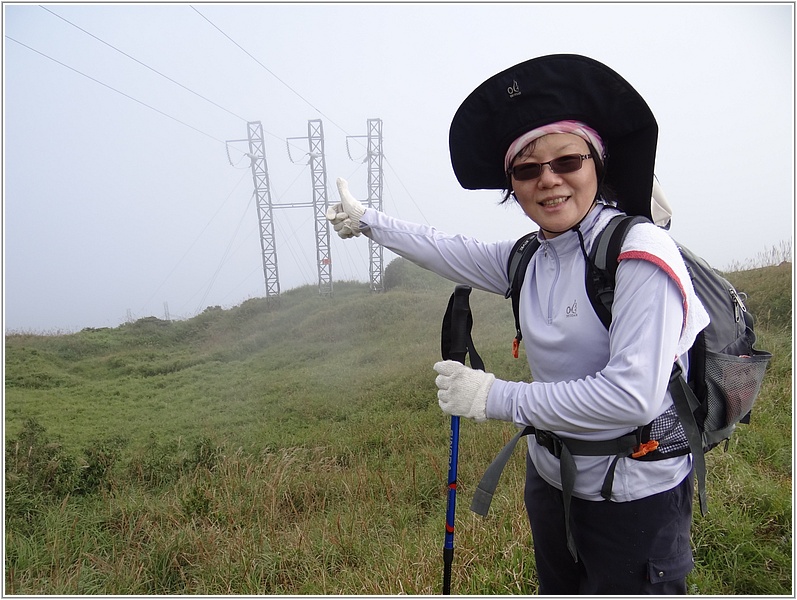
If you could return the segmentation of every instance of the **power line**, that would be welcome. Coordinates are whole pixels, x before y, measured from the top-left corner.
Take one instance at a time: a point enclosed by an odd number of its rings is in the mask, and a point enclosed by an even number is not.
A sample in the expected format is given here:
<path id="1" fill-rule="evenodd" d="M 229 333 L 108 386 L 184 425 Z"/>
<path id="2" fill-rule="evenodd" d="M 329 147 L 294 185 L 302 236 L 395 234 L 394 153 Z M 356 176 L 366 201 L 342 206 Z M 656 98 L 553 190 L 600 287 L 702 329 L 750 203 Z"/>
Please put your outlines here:
<path id="1" fill-rule="evenodd" d="M 220 143 L 225 145 L 225 142 L 197 128 L 150 105 L 103 82 L 44 53 L 5 34 L 5 38 L 14 42 L 54 62 L 107 88 L 156 112 Z"/>
<path id="2" fill-rule="evenodd" d="M 175 80 L 109 43 L 44 6 L 38 5 L 43 9 L 84 33 L 137 63 L 180 87 L 233 116 L 246 122 L 247 119 L 233 112 Z"/>
<path id="3" fill-rule="evenodd" d="M 120 49 L 111 44 L 49 9 L 41 5 L 38 6 L 84 33 L 137 63 L 141 65 L 187 91 L 235 117 L 246 122 L 251 121 L 245 118 L 213 101 L 201 94 L 191 89 L 186 86 Z M 264 129 L 264 132 L 278 140 L 285 141 L 285 139 Z"/>
<path id="4" fill-rule="evenodd" d="M 401 179 L 399 178 L 398 174 L 393 166 L 385 156 L 385 161 L 388 165 L 396 178 L 412 202 L 415 207 L 418 211 L 426 224 L 430 224 L 428 220 L 408 189 Z"/>
<path id="5" fill-rule="evenodd" d="M 230 199 L 240 184 L 248 173 L 243 173 L 233 188 L 219 207 L 195 238 L 185 252 L 165 278 L 152 293 L 142 307 L 142 312 L 152 299 L 160 290 L 163 286 L 171 277 L 196 244 Z"/>
<path id="6" fill-rule="evenodd" d="M 205 291 L 195 312 L 198 315 L 205 302 L 229 255 L 234 241 L 237 236 L 244 219 L 248 212 L 254 198 L 254 193 L 250 198 L 250 200 L 239 220 L 232 237 L 227 245 L 220 261 Z"/>
<path id="7" fill-rule="evenodd" d="M 192 9 L 231 42 L 287 88 L 322 116 L 345 133 L 347 133 L 345 129 L 325 114 L 297 91 L 284 81 L 259 60 L 199 11 L 193 6 L 191 6 Z"/>
<path id="8" fill-rule="evenodd" d="M 189 124 L 105 83 L 42 52 L 5 34 L 6 38 L 50 60 L 111 90 L 181 124 L 225 145 L 229 156 L 229 150 L 227 142 L 219 139 Z M 99 41 L 170 81 L 234 116 L 245 121 L 247 120 L 172 79 L 133 57 L 51 11 L 45 7 L 40 7 Z M 283 142 L 287 140 L 265 130 L 264 132 Z M 243 155 L 246 155 L 240 150 L 235 149 Z"/>

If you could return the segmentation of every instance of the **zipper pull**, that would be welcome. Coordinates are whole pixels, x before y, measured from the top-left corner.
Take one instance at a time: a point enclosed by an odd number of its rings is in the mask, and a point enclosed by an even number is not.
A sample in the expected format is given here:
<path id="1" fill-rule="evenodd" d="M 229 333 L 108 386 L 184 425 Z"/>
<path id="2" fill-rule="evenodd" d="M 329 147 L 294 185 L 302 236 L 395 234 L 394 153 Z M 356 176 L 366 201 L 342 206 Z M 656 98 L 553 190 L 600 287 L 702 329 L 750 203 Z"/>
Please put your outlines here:
<path id="1" fill-rule="evenodd" d="M 734 305 L 734 310 L 736 317 L 736 322 L 740 321 L 742 317 L 742 313 L 746 313 L 747 311 L 746 307 L 743 300 L 742 296 L 746 297 L 746 294 L 742 294 L 738 293 L 735 289 L 731 288 L 729 291 L 731 296 L 732 301 Z"/>

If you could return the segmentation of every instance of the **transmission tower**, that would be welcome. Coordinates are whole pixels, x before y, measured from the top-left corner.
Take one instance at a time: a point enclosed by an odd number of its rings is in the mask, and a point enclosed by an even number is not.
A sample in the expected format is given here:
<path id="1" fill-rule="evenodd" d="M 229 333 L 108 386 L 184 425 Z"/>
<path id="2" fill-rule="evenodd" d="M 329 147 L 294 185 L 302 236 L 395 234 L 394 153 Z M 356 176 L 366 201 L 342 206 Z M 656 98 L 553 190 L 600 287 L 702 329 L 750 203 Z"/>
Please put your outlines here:
<path id="1" fill-rule="evenodd" d="M 257 206 L 257 210 L 260 229 L 261 252 L 267 300 L 278 300 L 280 293 L 273 216 L 273 205 L 271 197 L 262 126 L 260 121 L 247 122 L 247 138 L 243 140 L 231 140 L 227 142 L 248 142 L 250 160 Z"/>
<path id="2" fill-rule="evenodd" d="M 367 119 L 367 136 L 347 136 L 347 152 L 348 150 L 348 138 L 367 138 L 367 150 L 366 159 L 368 163 L 368 197 L 366 201 L 366 205 L 380 211 L 384 210 L 382 196 L 383 182 L 382 119 Z M 383 247 L 369 238 L 369 264 L 370 286 L 373 292 L 384 292 L 383 267 Z M 354 160 L 351 155 L 349 151 L 349 158 Z"/>
<path id="3" fill-rule="evenodd" d="M 323 295 L 332 295 L 332 265 L 330 249 L 329 223 L 326 218 L 327 202 L 327 178 L 324 146 L 323 123 L 319 120 L 308 120 L 308 133 L 306 138 L 287 138 L 286 142 L 289 158 L 292 162 L 296 163 L 291 154 L 291 140 L 306 140 L 309 148 L 307 165 L 310 165 L 313 195 L 312 204 L 301 203 L 277 205 L 281 207 L 295 208 L 312 206 L 315 218 L 316 252 L 319 293 Z"/>
<path id="4" fill-rule="evenodd" d="M 296 162 L 291 155 L 290 140 L 307 140 L 309 151 L 307 155 L 310 168 L 313 194 L 313 200 L 311 205 L 303 204 L 288 204 L 279 206 L 294 207 L 312 206 L 315 218 L 316 252 L 319 293 L 323 295 L 332 295 L 332 282 L 329 225 L 326 218 L 327 200 L 327 178 L 324 145 L 323 122 L 319 120 L 308 120 L 308 133 L 306 138 L 290 138 L 286 140 L 289 157 L 292 162 Z"/>

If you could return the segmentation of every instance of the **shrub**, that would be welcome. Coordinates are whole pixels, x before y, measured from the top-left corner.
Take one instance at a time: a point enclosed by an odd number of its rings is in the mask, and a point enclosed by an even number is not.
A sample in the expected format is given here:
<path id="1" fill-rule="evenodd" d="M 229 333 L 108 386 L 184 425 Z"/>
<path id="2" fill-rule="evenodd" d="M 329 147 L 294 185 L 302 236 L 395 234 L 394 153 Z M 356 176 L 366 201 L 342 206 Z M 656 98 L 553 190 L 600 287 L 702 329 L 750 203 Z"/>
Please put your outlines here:
<path id="1" fill-rule="evenodd" d="M 176 458 L 177 448 L 176 442 L 160 443 L 155 433 L 151 432 L 148 442 L 143 449 L 136 452 L 129 464 L 129 473 L 135 483 L 142 484 L 151 488 L 157 488 L 174 481 L 179 477 L 182 467 L 181 462 Z"/>
<path id="2" fill-rule="evenodd" d="M 29 418 L 24 423 L 18 437 L 7 444 L 5 456 L 6 460 L 5 472 L 7 489 L 13 489 L 17 492 L 23 490 L 34 496 L 38 494 L 59 499 L 76 491 L 79 479 L 76 459 L 65 452 L 61 442 L 48 440 L 45 436 L 45 429 L 34 419 Z"/>
<path id="3" fill-rule="evenodd" d="M 114 436 L 92 444 L 84 449 L 85 464 L 80 471 L 79 485 L 82 492 L 87 493 L 100 489 L 110 490 L 112 486 L 112 471 L 114 466 L 120 458 L 122 450 L 126 445 L 126 441 L 118 436 Z"/>

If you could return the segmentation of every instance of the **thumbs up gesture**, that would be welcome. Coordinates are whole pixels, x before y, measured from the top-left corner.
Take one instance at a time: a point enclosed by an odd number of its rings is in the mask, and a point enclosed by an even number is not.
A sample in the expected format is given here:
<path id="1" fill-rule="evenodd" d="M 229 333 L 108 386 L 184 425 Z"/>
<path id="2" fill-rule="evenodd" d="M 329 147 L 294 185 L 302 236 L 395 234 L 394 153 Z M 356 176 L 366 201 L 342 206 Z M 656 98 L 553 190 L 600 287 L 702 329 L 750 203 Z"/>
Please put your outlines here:
<path id="1" fill-rule="evenodd" d="M 364 205 L 354 198 L 351 194 L 348 188 L 348 182 L 342 178 L 337 178 L 337 186 L 341 201 L 332 206 L 327 209 L 326 216 L 340 237 L 345 239 L 361 235 L 360 226 L 360 219 L 365 211 Z"/>

